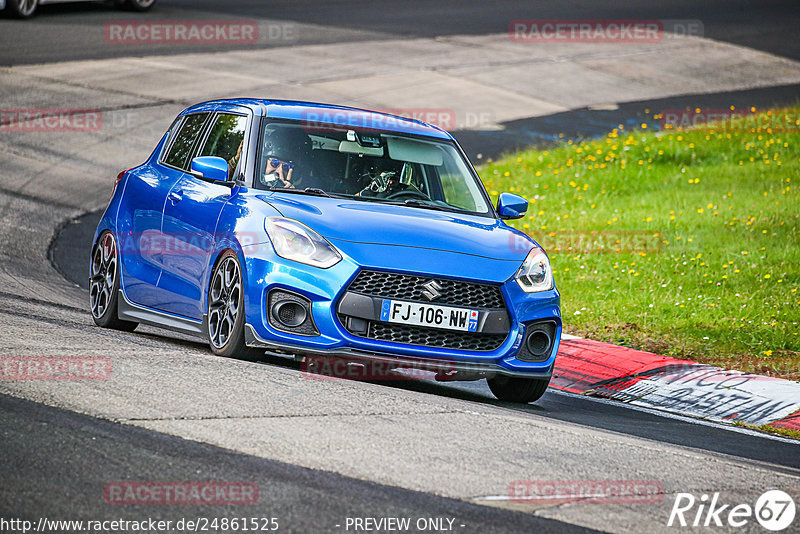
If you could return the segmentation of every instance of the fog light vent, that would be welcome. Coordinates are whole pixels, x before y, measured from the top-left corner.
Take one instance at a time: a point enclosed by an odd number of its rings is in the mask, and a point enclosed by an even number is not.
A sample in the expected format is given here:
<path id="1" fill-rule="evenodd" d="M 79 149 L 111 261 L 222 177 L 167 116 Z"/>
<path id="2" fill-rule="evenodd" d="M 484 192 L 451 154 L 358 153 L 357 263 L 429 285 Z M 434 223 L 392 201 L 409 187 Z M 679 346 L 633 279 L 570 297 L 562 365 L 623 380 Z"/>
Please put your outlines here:
<path id="1" fill-rule="evenodd" d="M 272 307 L 272 313 L 279 323 L 288 328 L 295 328 L 301 325 L 305 320 L 307 316 L 307 311 L 301 304 L 288 300 L 277 300 Z"/>
<path id="2" fill-rule="evenodd" d="M 549 358 L 553 348 L 556 329 L 556 324 L 551 321 L 547 321 L 532 324 L 527 326 L 525 340 L 516 357 L 521 361 L 536 362 L 544 361 Z"/>
<path id="3" fill-rule="evenodd" d="M 268 296 L 268 316 L 269 324 L 274 328 L 281 331 L 296 334 L 310 336 L 319 334 L 312 317 L 310 300 L 297 294 L 282 290 L 272 290 Z"/>
<path id="4" fill-rule="evenodd" d="M 526 346 L 529 352 L 535 356 L 539 357 L 547 355 L 552 344 L 551 338 L 547 331 L 543 329 L 539 329 L 534 331 L 528 335 L 526 342 Z"/>

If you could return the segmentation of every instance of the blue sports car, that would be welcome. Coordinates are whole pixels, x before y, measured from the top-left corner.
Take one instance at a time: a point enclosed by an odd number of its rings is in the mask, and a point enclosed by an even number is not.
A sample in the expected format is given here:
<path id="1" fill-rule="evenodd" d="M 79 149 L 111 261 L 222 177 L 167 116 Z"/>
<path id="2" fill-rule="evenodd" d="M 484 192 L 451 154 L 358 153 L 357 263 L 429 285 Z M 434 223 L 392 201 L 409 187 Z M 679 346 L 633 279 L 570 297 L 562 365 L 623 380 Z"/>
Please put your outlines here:
<path id="1" fill-rule="evenodd" d="M 548 256 L 531 238 L 503 223 L 525 215 L 527 200 L 504 192 L 493 206 L 474 168 L 450 133 L 413 119 L 347 107 L 279 100 L 227 99 L 192 105 L 177 117 L 145 163 L 119 174 L 109 203 L 97 227 L 90 263 L 90 308 L 96 325 L 131 331 L 139 322 L 205 337 L 215 354 L 245 358 L 266 353 L 373 363 L 397 370 L 425 367 L 440 380 L 487 380 L 492 392 L 501 400 L 532 403 L 543 395 L 550 380 L 561 334 L 560 297 L 555 287 Z"/>

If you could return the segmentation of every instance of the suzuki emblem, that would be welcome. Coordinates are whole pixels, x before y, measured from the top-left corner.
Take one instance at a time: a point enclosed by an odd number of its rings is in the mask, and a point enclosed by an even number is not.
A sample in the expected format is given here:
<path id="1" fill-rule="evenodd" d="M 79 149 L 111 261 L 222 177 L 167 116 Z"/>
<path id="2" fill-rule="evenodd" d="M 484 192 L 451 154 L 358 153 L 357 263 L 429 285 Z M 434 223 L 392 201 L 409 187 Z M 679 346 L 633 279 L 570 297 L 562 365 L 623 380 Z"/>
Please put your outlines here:
<path id="1" fill-rule="evenodd" d="M 431 280 L 422 284 L 422 295 L 430 301 L 434 301 L 442 296 L 441 289 L 442 291 L 442 287 L 436 280 Z"/>

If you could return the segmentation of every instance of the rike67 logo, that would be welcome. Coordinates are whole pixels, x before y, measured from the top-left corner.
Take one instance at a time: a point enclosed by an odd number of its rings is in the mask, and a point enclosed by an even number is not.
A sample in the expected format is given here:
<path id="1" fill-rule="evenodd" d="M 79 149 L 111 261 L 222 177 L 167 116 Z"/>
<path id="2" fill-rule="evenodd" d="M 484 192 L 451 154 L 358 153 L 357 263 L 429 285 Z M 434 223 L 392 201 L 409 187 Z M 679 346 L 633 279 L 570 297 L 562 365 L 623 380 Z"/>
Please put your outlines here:
<path id="1" fill-rule="evenodd" d="M 720 502 L 720 493 L 702 494 L 699 499 L 689 493 L 677 493 L 667 526 L 718 527 L 728 526 L 737 528 L 750 524 L 754 518 L 764 529 L 777 532 L 787 529 L 794 521 L 796 510 L 794 501 L 790 495 L 780 490 L 769 490 L 758 498 L 754 506 L 744 503 L 735 505 Z"/>

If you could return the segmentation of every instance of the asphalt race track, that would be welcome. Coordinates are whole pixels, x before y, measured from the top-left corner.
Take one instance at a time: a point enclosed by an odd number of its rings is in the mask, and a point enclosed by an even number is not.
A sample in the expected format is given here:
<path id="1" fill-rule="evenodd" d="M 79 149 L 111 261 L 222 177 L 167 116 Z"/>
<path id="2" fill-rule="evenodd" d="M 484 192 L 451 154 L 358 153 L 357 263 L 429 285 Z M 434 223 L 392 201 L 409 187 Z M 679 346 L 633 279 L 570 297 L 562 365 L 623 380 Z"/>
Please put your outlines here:
<path id="1" fill-rule="evenodd" d="M 770 487 L 800 493 L 800 444 L 787 439 L 553 391 L 536 404 L 520 406 L 495 401 L 484 382 L 442 384 L 430 380 L 365 382 L 308 377 L 295 361 L 266 357 L 258 363 L 215 357 L 201 341 L 142 326 L 133 334 L 98 329 L 91 320 L 84 280 L 91 234 L 118 172 L 144 159 L 180 108 L 210 95 L 296 91 L 304 98 L 330 92 L 345 103 L 370 103 L 369 61 L 359 67 L 339 61 L 339 54 L 314 59 L 328 68 L 325 79 L 301 80 L 290 67 L 294 52 L 297 71 L 314 54 L 335 46 L 396 61 L 392 48 L 399 39 L 410 39 L 422 51 L 457 41 L 473 55 L 484 35 L 505 33 L 510 20 L 532 18 L 658 18 L 703 20 L 706 41 L 690 43 L 693 51 L 712 50 L 714 57 L 738 58 L 754 77 L 764 60 L 775 68 L 761 80 L 738 84 L 715 75 L 707 91 L 661 92 L 643 82 L 613 106 L 594 106 L 590 98 L 552 105 L 514 94 L 537 112 L 516 116 L 494 107 L 491 127 L 459 131 L 471 156 L 492 157 L 515 146 L 558 138 L 598 135 L 620 123 L 640 121 L 646 110 L 688 106 L 767 105 L 795 102 L 800 94 L 799 10 L 795 2 L 671 2 L 557 3 L 521 8 L 517 2 L 288 2 L 163 0 L 148 17 L 160 20 L 254 17 L 271 24 L 294 23 L 305 29 L 297 40 L 249 45 L 241 49 L 212 45 L 112 47 L 102 43 L 104 23 L 141 17 L 103 4 L 48 6 L 30 23 L 0 19 L 0 66 L 0 96 L 0 108 L 93 108 L 103 111 L 107 126 L 93 132 L 0 133 L 0 356 L 81 356 L 110 358 L 113 371 L 106 381 L 0 381 L 0 519 L 101 519 L 277 517 L 281 532 L 346 532 L 347 518 L 386 517 L 450 518 L 455 532 L 672 532 L 666 523 L 677 493 L 720 494 L 725 503 L 751 503 Z M 118 506 L 104 500 L 104 486 L 118 481 L 244 481 L 258 486 L 258 503 L 248 506 Z M 535 480 L 655 480 L 664 490 L 656 503 L 512 502 L 507 499 L 512 482 Z M 364 79 L 363 92 L 343 93 L 333 76 L 350 71 Z M 233 76 L 241 64 L 264 69 L 266 82 L 253 81 L 259 74 Z M 443 64 L 449 75 L 480 76 Z M 585 61 L 623 61 L 613 54 Z M 141 78 L 147 68 L 170 74 Z M 269 58 L 280 58 L 280 68 L 267 69 Z"/>
<path id="2" fill-rule="evenodd" d="M 45 509 L 51 518 L 136 519 L 148 518 L 177 521 L 188 515 L 186 509 L 166 508 L 150 511 L 143 507 L 132 507 L 121 512 L 119 507 L 99 507 L 97 500 L 109 480 L 126 480 L 132 471 L 149 480 L 190 480 L 198 478 L 255 482 L 266 495 L 246 510 L 247 517 L 272 518 L 298 532 L 333 531 L 349 517 L 369 517 L 379 514 L 395 517 L 453 517 L 460 530 L 484 532 L 591 532 L 584 528 L 519 512 L 497 509 L 321 472 L 246 455 L 141 429 L 121 425 L 9 397 L 3 396 L 0 402 L 0 420 L 4 429 L 4 461 L 21 465 L 34 465 L 39 468 L 4 472 L 5 485 L 15 488 L 15 499 L 5 494 L 0 502 L 4 510 L 13 510 L 17 517 L 36 522 Z M 212 505 L 191 507 L 191 517 L 214 517 L 219 515 Z M 54 486 L 60 486 L 63 497 L 53 500 Z M 51 444 L 52 447 L 29 447 L 32 441 Z M 316 511 L 311 503 L 325 503 Z"/>
<path id="3" fill-rule="evenodd" d="M 159 20 L 214 18 L 235 19 L 254 17 L 316 25 L 318 31 L 308 32 L 296 41 L 271 44 L 276 45 L 334 42 L 342 38 L 434 37 L 452 35 L 500 33 L 506 32 L 510 21 L 520 19 L 640 19 L 701 20 L 707 37 L 798 59 L 800 55 L 797 29 L 800 24 L 800 7 L 792 0 L 757 2 L 750 0 L 712 0 L 700 3 L 689 0 L 667 0 L 663 2 L 648 0 L 617 0 L 599 3 L 591 0 L 534 2 L 521 2 L 514 0 L 496 0 L 489 5 L 481 0 L 416 0 L 409 2 L 386 0 L 367 0 L 323 2 L 318 0 L 281 1 L 267 0 L 241 0 L 222 3 L 212 0 L 162 0 L 156 11 Z M 109 21 L 135 19 L 138 15 L 117 11 L 109 4 L 46 5 L 37 20 L 23 27 L 0 20 L 0 33 L 3 45 L 0 55 L 0 65 L 20 64 L 78 59 L 93 59 L 142 53 L 183 53 L 187 51 L 203 52 L 225 50 L 225 45 L 210 49 L 206 44 L 154 51 L 152 47 L 122 50 L 111 48 L 98 49 L 93 32 Z"/>

